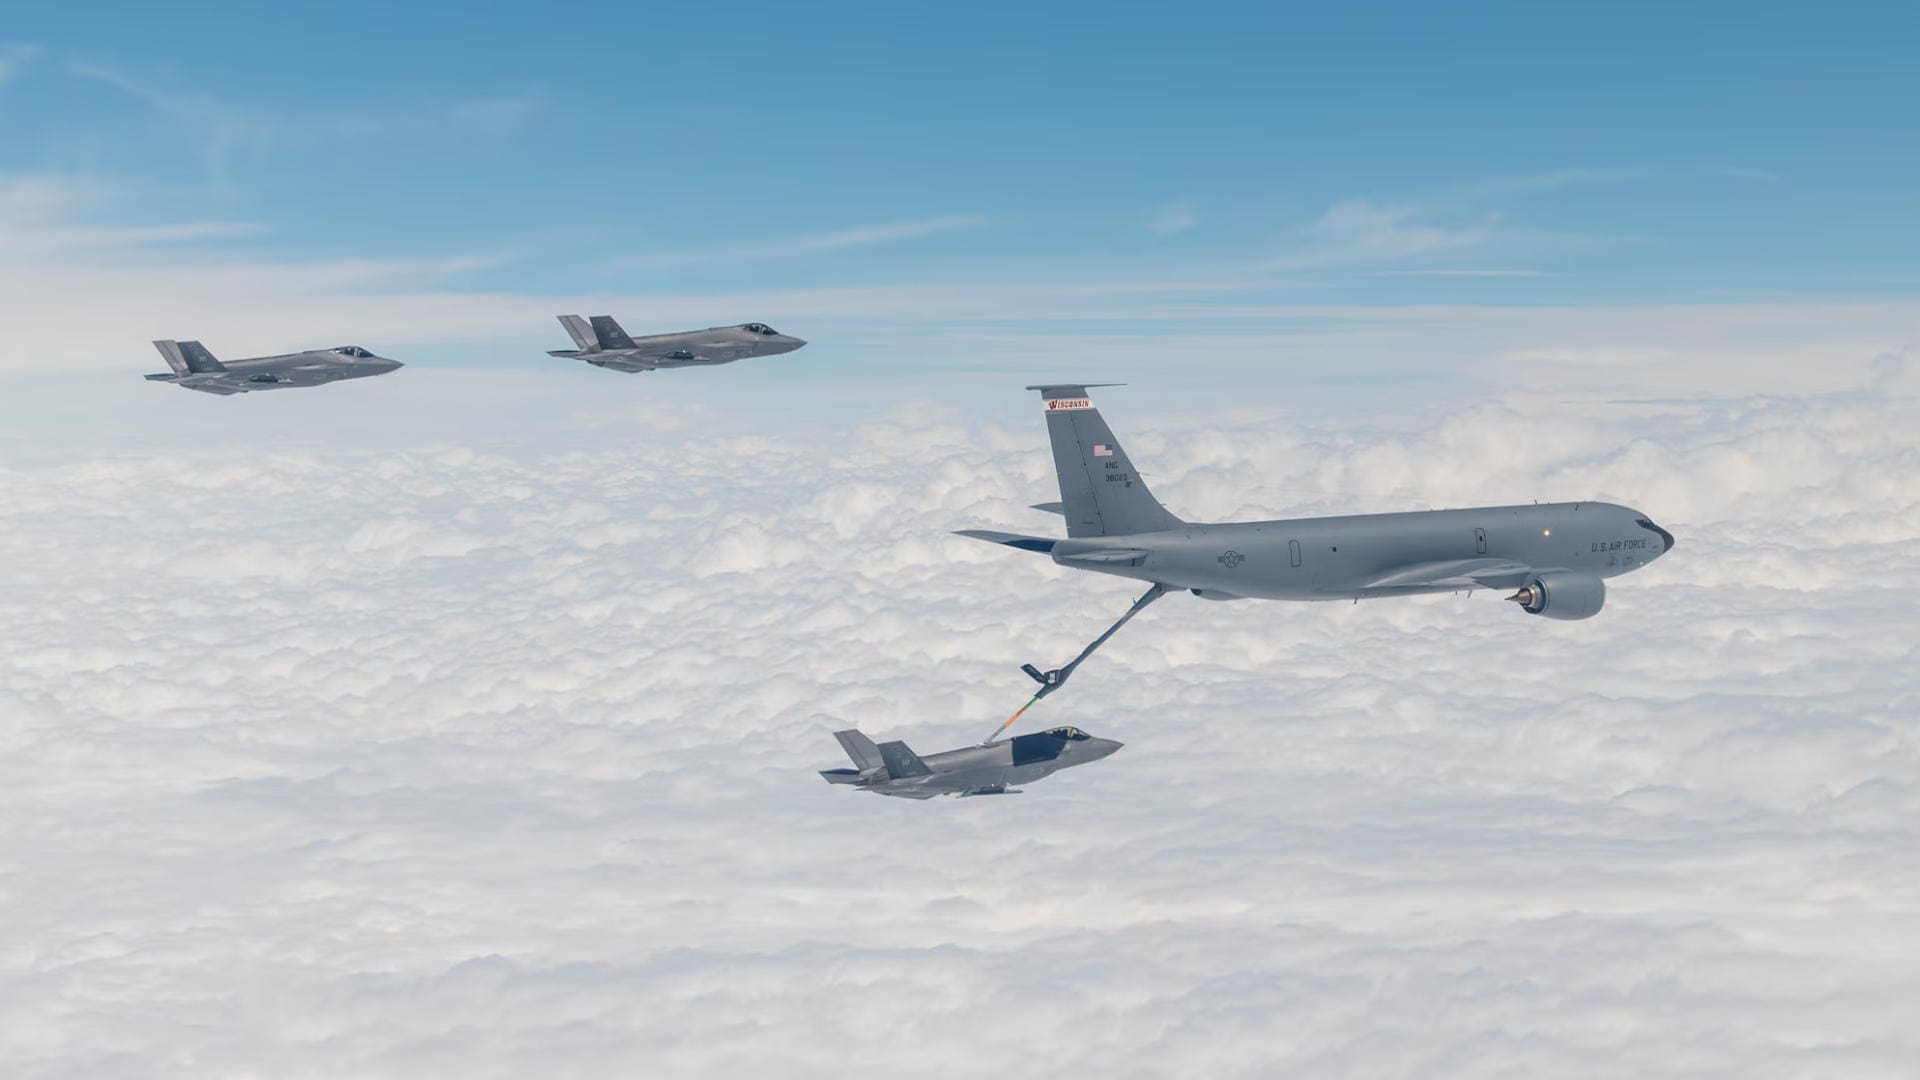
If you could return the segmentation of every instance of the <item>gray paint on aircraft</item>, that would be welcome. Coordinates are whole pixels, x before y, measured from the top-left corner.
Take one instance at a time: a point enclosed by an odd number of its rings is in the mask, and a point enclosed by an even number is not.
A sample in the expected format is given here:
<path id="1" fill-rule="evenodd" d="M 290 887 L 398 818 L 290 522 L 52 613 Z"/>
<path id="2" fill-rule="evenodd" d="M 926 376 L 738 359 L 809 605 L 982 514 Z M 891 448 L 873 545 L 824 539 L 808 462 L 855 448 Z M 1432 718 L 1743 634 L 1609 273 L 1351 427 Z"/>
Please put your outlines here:
<path id="1" fill-rule="evenodd" d="M 970 529 L 960 534 L 1049 555 L 1058 565 L 1144 581 L 1213 599 L 1346 600 L 1490 588 L 1512 589 L 1524 610 L 1558 619 L 1581 619 L 1597 614 L 1604 602 L 1604 580 L 1634 571 L 1673 549 L 1674 537 L 1636 509 L 1603 502 L 1577 502 L 1215 524 L 1183 522 L 1155 501 L 1087 394 L 1090 383 L 1031 386 L 1043 396 L 1068 536 L 1061 539 Z"/>
<path id="2" fill-rule="evenodd" d="M 171 372 L 145 375 L 146 380 L 170 383 L 191 390 L 224 396 L 264 390 L 312 387 L 345 380 L 386 374 L 403 366 L 400 362 L 381 357 L 359 346 L 348 345 L 295 353 L 219 362 L 200 342 L 165 339 L 152 342 L 171 367 Z"/>
<path id="3" fill-rule="evenodd" d="M 576 349 L 548 351 L 550 356 L 582 360 L 593 365 L 629 373 L 679 367 L 714 366 L 743 359 L 788 353 L 807 345 L 804 340 L 781 333 L 763 323 L 753 322 L 694 331 L 635 337 L 629 336 L 611 316 L 562 315 L 557 317 L 574 341 Z"/>
<path id="4" fill-rule="evenodd" d="M 883 795 L 914 799 L 927 799 L 946 794 L 965 796 L 1018 793 L 1012 785 L 1036 781 L 1062 769 L 1101 760 L 1123 746 L 1117 741 L 1093 737 L 1076 727 L 1062 727 L 919 757 L 902 740 L 877 744 L 856 729 L 834 733 L 856 768 L 820 770 L 826 781 Z"/>

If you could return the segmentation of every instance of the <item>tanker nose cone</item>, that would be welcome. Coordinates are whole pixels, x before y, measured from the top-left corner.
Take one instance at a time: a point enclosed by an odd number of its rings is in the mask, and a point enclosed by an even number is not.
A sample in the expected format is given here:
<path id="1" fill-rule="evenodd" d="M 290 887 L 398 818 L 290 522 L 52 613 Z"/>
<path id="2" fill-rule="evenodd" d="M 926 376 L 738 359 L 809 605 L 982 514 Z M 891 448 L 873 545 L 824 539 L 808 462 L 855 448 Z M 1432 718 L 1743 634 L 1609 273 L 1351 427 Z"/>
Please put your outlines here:
<path id="1" fill-rule="evenodd" d="M 1635 524 L 1658 535 L 1663 545 L 1660 555 L 1672 550 L 1675 545 L 1675 539 L 1671 533 L 1646 518 L 1639 518 Z"/>

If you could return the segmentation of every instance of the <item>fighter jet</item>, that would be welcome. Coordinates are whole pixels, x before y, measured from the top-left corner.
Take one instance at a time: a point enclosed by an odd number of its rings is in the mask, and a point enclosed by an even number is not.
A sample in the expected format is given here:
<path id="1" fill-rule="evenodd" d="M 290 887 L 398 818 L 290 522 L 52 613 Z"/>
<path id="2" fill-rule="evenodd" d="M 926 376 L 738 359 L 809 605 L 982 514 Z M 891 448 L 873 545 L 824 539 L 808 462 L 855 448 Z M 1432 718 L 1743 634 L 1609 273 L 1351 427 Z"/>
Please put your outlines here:
<path id="1" fill-rule="evenodd" d="M 1515 590 L 1507 598 L 1528 614 L 1556 620 L 1582 620 L 1600 613 L 1605 599 L 1605 580 L 1634 571 L 1673 550 L 1675 537 L 1637 509 L 1601 502 L 1576 502 L 1219 524 L 1186 522 L 1167 511 L 1153 495 L 1089 397 L 1088 388 L 1110 384 L 1030 385 L 1043 400 L 1062 501 L 1033 507 L 1065 517 L 1066 539 L 969 529 L 959 534 L 1049 556 L 1059 566 L 1133 578 L 1153 585 L 1121 622 L 1168 591 L 1186 590 L 1205 599 L 1347 600 L 1488 589 Z M 1056 687 L 1112 630 L 1071 664 L 1053 671 L 1024 668 L 1047 692 Z"/>
<path id="2" fill-rule="evenodd" d="M 221 395 L 282 388 L 315 386 L 337 381 L 385 374 L 403 366 L 400 362 L 380 357 L 363 348 L 352 345 L 280 355 L 220 362 L 198 341 L 157 340 L 153 342 L 172 368 L 172 372 L 146 375 L 146 380 L 171 383 L 192 390 Z"/>
<path id="3" fill-rule="evenodd" d="M 719 365 L 747 358 L 782 354 L 798 350 L 807 342 L 778 332 L 764 323 L 754 322 L 702 330 L 631 338 L 611 316 L 594 316 L 589 320 L 576 315 L 562 315 L 557 317 L 577 345 L 577 349 L 548 351 L 550 356 L 583 360 L 597 366 L 629 373 L 667 368 Z"/>
<path id="4" fill-rule="evenodd" d="M 828 783 L 849 785 L 882 795 L 922 800 L 945 794 L 965 796 L 1019 793 L 1011 784 L 1030 783 L 1062 769 L 1103 759 L 1122 747 L 1121 742 L 1093 737 L 1075 727 L 1061 727 L 1042 732 L 1020 735 L 1009 740 L 952 750 L 920 758 L 900 740 L 877 744 L 858 730 L 837 731 L 834 735 L 857 768 L 820 770 Z"/>

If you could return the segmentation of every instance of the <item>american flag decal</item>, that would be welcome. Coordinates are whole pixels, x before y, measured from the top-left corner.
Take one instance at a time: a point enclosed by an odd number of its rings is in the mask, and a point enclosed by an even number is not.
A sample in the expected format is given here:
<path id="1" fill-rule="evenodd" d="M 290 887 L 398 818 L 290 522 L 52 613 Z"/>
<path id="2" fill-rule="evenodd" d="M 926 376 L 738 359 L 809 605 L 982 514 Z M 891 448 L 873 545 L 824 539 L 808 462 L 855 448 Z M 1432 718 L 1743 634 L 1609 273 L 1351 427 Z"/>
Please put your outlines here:
<path id="1" fill-rule="evenodd" d="M 1102 444 L 1095 444 L 1093 447 L 1093 455 L 1096 457 L 1109 457 L 1113 456 L 1113 451 L 1109 446 Z"/>

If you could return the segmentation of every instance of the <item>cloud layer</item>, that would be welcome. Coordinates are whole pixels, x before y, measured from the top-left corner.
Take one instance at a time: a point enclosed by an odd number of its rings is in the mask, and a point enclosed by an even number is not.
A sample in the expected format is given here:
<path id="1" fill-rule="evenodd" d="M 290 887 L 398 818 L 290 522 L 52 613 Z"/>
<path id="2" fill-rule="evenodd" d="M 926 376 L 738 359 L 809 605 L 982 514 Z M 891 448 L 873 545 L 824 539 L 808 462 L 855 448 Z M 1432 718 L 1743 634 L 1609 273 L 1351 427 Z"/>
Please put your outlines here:
<path id="1" fill-rule="evenodd" d="M 1163 498 L 1190 518 L 1266 516 L 1592 496 L 1638 505 L 1680 535 L 1677 555 L 1618 583 L 1598 620 L 1552 625 L 1482 595 L 1346 605 L 1162 602 L 1028 717 L 1126 741 L 1121 754 L 1009 798 L 906 804 L 828 788 L 812 771 L 840 764 L 830 731 L 853 724 L 929 751 L 980 739 L 1026 697 L 1019 661 L 1061 662 L 1127 604 L 1128 586 L 947 535 L 955 527 L 1052 528 L 1023 505 L 1054 496 L 1038 421 L 1001 429 L 931 408 L 875 418 L 851 434 L 789 436 L 744 426 L 598 422 L 550 443 L 330 439 L 320 427 L 241 444 L 219 434 L 79 459 L 14 452 L 0 476 L 0 924 L 0 1070 L 11 1076 L 842 1075 L 854 1068 L 944 1076 L 1888 1076 L 1911 1069 L 1920 894 L 1920 444 L 1907 398 L 1693 399 L 1634 405 L 1515 395 L 1421 423 L 1157 418 L 1149 395 L 1125 390 L 1104 403 Z M 530 381 L 405 374 L 443 381 L 448 410 L 479 410 Z M 382 387 L 350 385 L 303 398 L 348 412 Z"/>

